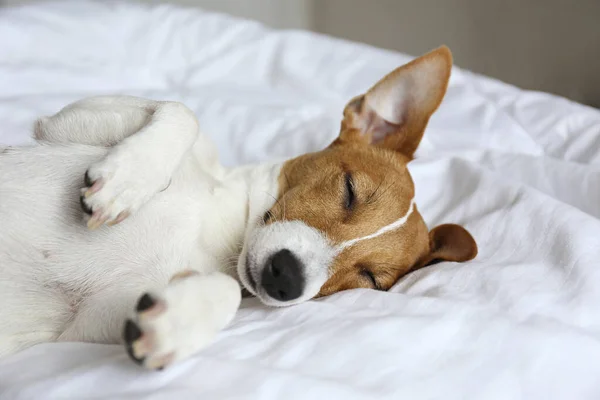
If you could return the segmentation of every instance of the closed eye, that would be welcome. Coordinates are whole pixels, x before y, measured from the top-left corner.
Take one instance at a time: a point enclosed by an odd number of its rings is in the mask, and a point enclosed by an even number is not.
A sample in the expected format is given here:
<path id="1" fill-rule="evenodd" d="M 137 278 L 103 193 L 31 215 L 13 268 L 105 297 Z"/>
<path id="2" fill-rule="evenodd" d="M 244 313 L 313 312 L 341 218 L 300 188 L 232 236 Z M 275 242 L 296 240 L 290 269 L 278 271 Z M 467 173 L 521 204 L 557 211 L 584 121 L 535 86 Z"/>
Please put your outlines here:
<path id="1" fill-rule="evenodd" d="M 377 280 L 375 276 L 372 272 L 372 271 L 367 268 L 364 268 L 360 270 L 360 275 L 369 280 L 375 290 L 382 290 L 381 286 L 379 285 Z"/>
<path id="2" fill-rule="evenodd" d="M 266 224 L 272 219 L 272 213 L 269 209 L 263 216 L 263 223 Z"/>
<path id="3" fill-rule="evenodd" d="M 353 181 L 352 176 L 348 171 L 345 175 L 345 196 L 344 205 L 346 209 L 351 210 L 354 206 L 356 199 L 356 197 L 354 191 L 354 185 Z"/>

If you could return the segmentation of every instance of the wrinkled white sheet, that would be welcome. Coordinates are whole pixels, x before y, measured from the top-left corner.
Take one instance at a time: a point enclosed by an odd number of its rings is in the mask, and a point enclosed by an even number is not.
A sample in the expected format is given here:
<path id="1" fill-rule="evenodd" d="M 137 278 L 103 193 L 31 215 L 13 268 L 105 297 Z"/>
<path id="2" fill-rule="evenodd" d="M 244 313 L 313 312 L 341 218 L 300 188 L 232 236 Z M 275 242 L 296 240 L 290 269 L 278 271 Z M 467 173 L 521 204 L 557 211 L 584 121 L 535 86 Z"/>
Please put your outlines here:
<path id="1" fill-rule="evenodd" d="M 475 261 L 464 264 L 443 263 L 411 274 L 388 293 L 358 289 L 286 309 L 268 309 L 248 300 L 231 326 L 210 347 L 192 359 L 159 373 L 145 372 L 133 365 L 119 346 L 62 343 L 37 346 L 0 362 L 0 399 L 232 399 L 556 399 L 600 399 L 600 111 L 546 94 L 529 92 L 455 68 L 446 99 L 431 122 L 411 170 L 417 187 L 417 202 L 430 227 L 443 222 L 463 223 L 475 236 L 481 252 Z M 0 144 L 26 143 L 34 117 L 53 113 L 67 103 L 88 95 L 122 93 L 183 101 L 197 112 L 205 132 L 216 140 L 224 163 L 231 164 L 291 156 L 323 147 L 335 137 L 344 103 L 393 68 L 409 60 L 409 56 L 302 32 L 273 32 L 256 24 L 196 10 L 104 3 L 71 2 L 0 11 Z"/>

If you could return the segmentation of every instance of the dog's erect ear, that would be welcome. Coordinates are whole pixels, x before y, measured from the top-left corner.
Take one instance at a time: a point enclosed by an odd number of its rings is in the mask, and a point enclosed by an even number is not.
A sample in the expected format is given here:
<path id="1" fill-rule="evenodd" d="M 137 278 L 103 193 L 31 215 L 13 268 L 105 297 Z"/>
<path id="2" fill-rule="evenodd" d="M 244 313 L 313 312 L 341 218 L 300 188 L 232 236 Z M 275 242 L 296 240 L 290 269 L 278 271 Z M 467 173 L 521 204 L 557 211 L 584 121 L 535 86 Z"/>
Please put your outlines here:
<path id="1" fill-rule="evenodd" d="M 418 146 L 430 117 L 440 104 L 446 91 L 452 67 L 452 56 L 448 47 L 442 46 L 396 69 L 384 77 L 363 95 L 357 97 L 348 103 L 344 111 L 344 118 L 340 135 L 335 143 L 356 141 L 385 147 L 398 151 L 411 159 Z"/>
<path id="2" fill-rule="evenodd" d="M 430 248 L 429 254 L 423 259 L 419 263 L 414 270 L 443 261 L 464 262 L 475 258 L 478 252 L 477 246 L 475 241 L 469 232 L 461 226 L 453 224 L 443 224 L 431 230 L 429 234 Z"/>

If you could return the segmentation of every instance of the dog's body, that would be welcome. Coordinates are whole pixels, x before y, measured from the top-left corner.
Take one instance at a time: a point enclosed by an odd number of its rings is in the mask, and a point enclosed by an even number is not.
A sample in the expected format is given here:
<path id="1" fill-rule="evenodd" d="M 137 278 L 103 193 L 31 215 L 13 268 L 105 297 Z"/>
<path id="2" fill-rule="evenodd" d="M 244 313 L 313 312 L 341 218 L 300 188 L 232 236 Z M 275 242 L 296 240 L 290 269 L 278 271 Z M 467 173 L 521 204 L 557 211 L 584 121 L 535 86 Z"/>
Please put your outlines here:
<path id="1" fill-rule="evenodd" d="M 79 198 L 85 172 L 93 164 L 106 162 L 110 148 L 67 143 L 60 134 L 73 133 L 81 108 L 102 100 L 105 111 L 121 112 L 131 106 L 131 112 L 147 112 L 138 104 L 146 102 L 133 98 L 96 98 L 71 106 L 72 121 L 62 126 L 59 132 L 38 125 L 38 134 L 46 141 L 43 145 L 29 148 L 7 149 L 0 159 L 0 220 L 2 224 L 0 235 L 0 256 L 0 291 L 4 305 L 0 333 L 0 354 L 10 352 L 32 343 L 57 340 L 80 340 L 114 343 L 120 340 L 124 322 L 134 309 L 135 302 L 144 291 L 162 290 L 176 273 L 191 269 L 204 273 L 223 272 L 235 276 L 234 256 L 238 255 L 248 217 L 249 182 L 268 194 L 277 188 L 268 187 L 273 180 L 269 178 L 271 167 L 246 168 L 226 171 L 216 163 L 214 151 L 201 135 L 190 150 L 168 157 L 179 157 L 182 161 L 170 177 L 156 177 L 161 188 L 168 187 L 131 216 L 126 223 L 89 231 L 83 222 Z M 239 288 L 236 282 L 223 276 L 220 288 L 198 302 L 209 301 L 224 307 L 214 315 L 225 320 L 222 324 L 232 317 L 239 302 Z M 156 172 L 152 164 L 161 162 L 148 153 L 147 158 L 132 165 L 123 181 L 151 180 Z M 202 325 L 211 326 L 215 324 L 208 315 L 201 315 Z M 144 126 L 131 125 L 123 136 L 136 132 Z M 189 125 L 196 125 L 194 117 L 188 113 Z M 148 102 L 159 109 L 164 104 Z M 259 205 L 263 214 L 269 205 Z M 108 129 L 123 129 L 116 124 Z M 159 158 L 170 149 L 166 146 Z M 175 129 L 167 135 L 178 133 Z"/>
<path id="2" fill-rule="evenodd" d="M 417 146 L 428 119 L 441 100 L 449 76 L 442 76 L 438 86 L 431 89 L 437 98 L 423 106 L 423 118 L 414 118 L 414 110 L 404 116 L 416 133 L 413 139 L 382 103 L 391 83 L 400 88 L 398 79 L 417 67 L 421 73 L 431 66 L 447 69 L 447 49 L 438 50 L 411 64 L 371 92 L 348 105 L 341 134 L 330 150 L 284 162 L 228 170 L 219 165 L 214 147 L 199 132 L 195 115 L 181 104 L 124 97 L 90 98 L 68 106 L 55 116 L 39 120 L 34 131 L 41 146 L 0 151 L 0 293 L 0 357 L 36 343 L 52 341 L 120 342 L 125 322 L 124 340 L 131 357 L 152 369 L 186 357 L 204 347 L 233 318 L 241 300 L 239 281 L 253 294 L 269 305 L 287 305 L 354 287 L 389 288 L 401 275 L 439 259 L 462 261 L 475 257 L 476 245 L 461 227 L 445 225 L 429 234 L 412 201 L 414 190 L 405 166 Z M 391 150 L 372 151 L 356 140 L 385 140 L 399 132 L 404 135 L 398 157 Z M 373 200 L 390 168 L 398 170 L 399 187 L 385 192 L 394 207 Z M 339 176 L 345 205 L 337 212 L 338 180 L 332 181 L 335 190 L 323 185 L 328 176 Z M 363 199 L 362 187 L 374 189 L 371 197 Z M 381 249 L 375 252 L 363 243 L 367 239 Z M 82 218 L 81 207 L 87 215 L 87 227 Z M 364 200 L 365 210 L 355 207 Z"/>

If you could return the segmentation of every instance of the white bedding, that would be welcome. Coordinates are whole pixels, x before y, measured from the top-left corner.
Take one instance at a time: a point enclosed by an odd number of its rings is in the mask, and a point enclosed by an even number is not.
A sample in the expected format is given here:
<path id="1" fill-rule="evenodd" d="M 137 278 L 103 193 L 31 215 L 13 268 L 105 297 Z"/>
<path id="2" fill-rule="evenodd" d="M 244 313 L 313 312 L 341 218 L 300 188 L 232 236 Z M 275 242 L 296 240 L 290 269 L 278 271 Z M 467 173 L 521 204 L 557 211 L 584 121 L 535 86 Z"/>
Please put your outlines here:
<path id="1" fill-rule="evenodd" d="M 476 260 L 464 264 L 442 263 L 407 276 L 388 293 L 357 289 L 285 309 L 270 309 L 248 300 L 232 324 L 213 345 L 190 360 L 159 373 L 143 371 L 131 363 L 120 346 L 71 343 L 39 345 L 0 362 L 0 399 L 243 399 L 557 399 L 600 399 L 600 111 L 546 94 L 529 92 L 455 68 L 446 99 L 430 124 L 415 161 L 411 163 L 419 207 L 430 226 L 445 222 L 463 223 L 475 236 L 481 250 Z M 217 142 L 224 162 L 229 165 L 294 155 L 322 148 L 335 137 L 344 103 L 390 70 L 409 60 L 409 56 L 307 33 L 271 31 L 257 24 L 196 10 L 107 3 L 70 2 L 0 10 L 0 145 L 28 144 L 32 120 L 81 97 L 98 94 L 122 93 L 183 101 L 198 114 L 204 131 Z"/>

